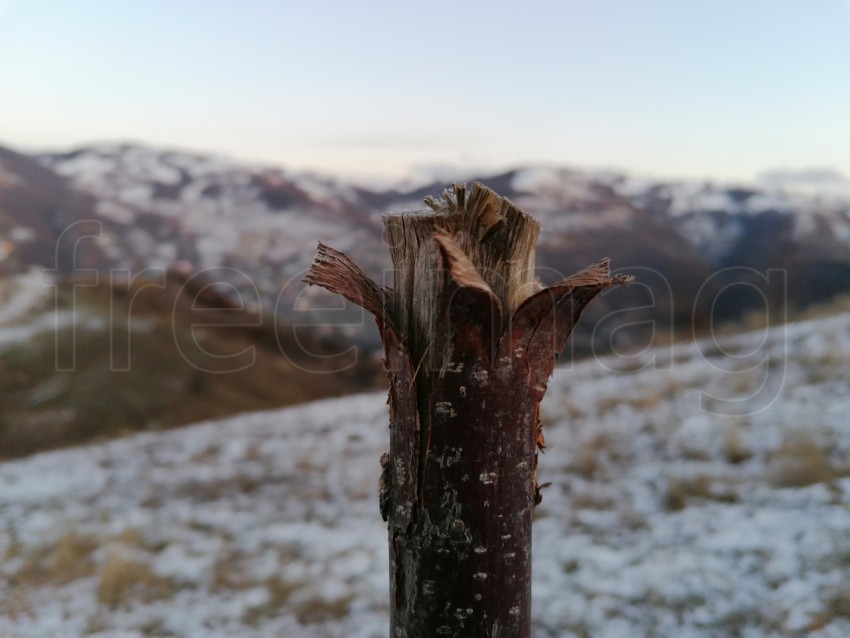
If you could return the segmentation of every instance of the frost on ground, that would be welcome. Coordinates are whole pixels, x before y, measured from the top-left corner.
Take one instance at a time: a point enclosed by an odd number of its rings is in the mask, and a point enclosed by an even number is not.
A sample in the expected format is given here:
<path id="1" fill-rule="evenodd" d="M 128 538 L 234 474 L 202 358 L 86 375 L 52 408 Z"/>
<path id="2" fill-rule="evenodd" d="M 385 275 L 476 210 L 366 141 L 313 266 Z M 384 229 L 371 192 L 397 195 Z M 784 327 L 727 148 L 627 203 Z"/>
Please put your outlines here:
<path id="1" fill-rule="evenodd" d="M 12 323 L 24 317 L 32 310 L 42 303 L 47 294 L 52 290 L 46 280 L 46 276 L 40 269 L 32 268 L 26 273 L 16 277 L 0 278 L 0 326 Z"/>
<path id="2" fill-rule="evenodd" d="M 548 449 L 540 464 L 540 481 L 552 481 L 537 512 L 534 535 L 534 636 L 650 637 L 791 636 L 843 637 L 850 635 L 850 365 L 850 313 L 755 334 L 650 351 L 639 357 L 590 360 L 557 372 L 543 406 Z M 6 638 L 100 636 L 272 637 L 387 636 L 387 550 L 377 502 L 378 460 L 388 441 L 383 394 L 369 394 L 272 412 L 256 413 L 161 434 L 149 434 L 0 465 L 0 636 Z"/>

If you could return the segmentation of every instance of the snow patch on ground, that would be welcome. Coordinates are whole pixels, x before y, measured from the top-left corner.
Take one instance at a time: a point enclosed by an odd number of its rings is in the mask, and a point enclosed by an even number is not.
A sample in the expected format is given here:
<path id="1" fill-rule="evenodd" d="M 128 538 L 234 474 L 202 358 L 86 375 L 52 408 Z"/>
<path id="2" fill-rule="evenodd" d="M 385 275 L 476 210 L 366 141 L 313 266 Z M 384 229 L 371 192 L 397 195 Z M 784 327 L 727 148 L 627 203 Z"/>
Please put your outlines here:
<path id="1" fill-rule="evenodd" d="M 0 281 L 0 326 L 11 323 L 23 317 L 42 302 L 52 289 L 50 283 L 45 281 L 45 273 L 40 269 L 33 268 L 25 274 L 5 279 Z"/>
<path id="2" fill-rule="evenodd" d="M 590 360 L 557 370 L 542 407 L 548 450 L 540 459 L 539 480 L 553 482 L 536 513 L 534 532 L 534 636 L 598 637 L 847 636 L 850 599 L 850 388 L 850 314 L 755 333 L 653 350 L 631 357 Z M 387 531 L 378 514 L 377 491 L 380 455 L 388 446 L 387 410 L 382 392 L 233 418 L 0 464 L 0 519 L 5 527 L 0 549 L 0 635 L 8 638 L 97 636 L 384 637 L 387 633 Z"/>

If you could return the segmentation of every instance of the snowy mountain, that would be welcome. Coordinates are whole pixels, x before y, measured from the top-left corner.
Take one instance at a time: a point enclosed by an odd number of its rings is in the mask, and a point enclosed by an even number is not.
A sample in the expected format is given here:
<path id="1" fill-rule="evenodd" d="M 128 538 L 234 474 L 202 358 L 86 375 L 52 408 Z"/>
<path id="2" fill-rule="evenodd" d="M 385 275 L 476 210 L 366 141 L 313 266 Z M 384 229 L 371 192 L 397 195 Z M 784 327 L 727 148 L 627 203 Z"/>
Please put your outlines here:
<path id="1" fill-rule="evenodd" d="M 418 188 L 380 189 L 361 187 L 335 179 L 270 167 L 242 165 L 228 159 L 115 143 L 29 158 L 6 151 L 0 158 L 4 184 L 24 183 L 39 170 L 39 179 L 55 191 L 65 182 L 84 204 L 85 217 L 102 221 L 100 236 L 80 243 L 78 250 L 89 262 L 100 262 L 105 268 L 206 270 L 211 280 L 241 293 L 245 302 L 290 319 L 359 322 L 363 315 L 349 308 L 346 314 L 319 291 L 305 291 L 300 282 L 318 239 L 348 253 L 371 275 L 382 281 L 390 265 L 382 238 L 381 215 L 387 211 L 422 207 L 422 197 L 440 193 L 447 184 L 434 182 Z M 477 178 L 537 217 L 543 225 L 538 262 L 542 279 L 556 280 L 608 254 L 616 267 L 636 275 L 639 284 L 618 294 L 618 307 L 633 309 L 622 317 L 632 323 L 650 318 L 663 325 L 690 326 L 695 319 L 700 323 L 714 307 L 714 319 L 736 319 L 762 302 L 762 292 L 778 306 L 780 290 L 767 290 L 760 283 L 769 269 L 787 272 L 787 296 L 791 305 L 805 306 L 847 290 L 850 277 L 850 198 L 833 189 L 821 196 L 782 190 L 788 180 L 767 180 L 768 187 L 639 179 L 628 175 L 550 167 L 527 167 Z M 52 264 L 54 235 L 22 213 L 5 222 L 3 215 L 23 207 L 8 198 L 0 201 L 0 225 L 8 253 L 27 263 Z M 84 213 L 52 204 L 54 225 L 71 222 Z M 602 299 L 589 323 L 613 310 Z M 323 306 L 334 309 L 323 314 L 316 309 Z"/>
<path id="2" fill-rule="evenodd" d="M 198 248 L 199 267 L 216 266 L 239 255 L 247 259 L 291 260 L 301 257 L 299 242 L 240 243 L 239 236 L 262 232 L 273 235 L 284 229 L 295 240 L 330 231 L 328 223 L 347 228 L 339 237 L 342 250 L 355 250 L 367 238 L 351 231 L 359 227 L 372 233 L 381 213 L 391 209 L 420 208 L 423 196 L 440 192 L 444 184 L 434 183 L 409 192 L 375 192 L 329 178 L 264 167 L 241 166 L 227 160 L 129 145 L 102 145 L 66 153 L 41 156 L 41 161 L 99 200 L 98 213 L 121 224 L 132 225 L 140 214 L 151 212 L 165 219 L 176 219 L 186 233 L 207 238 Z M 644 210 L 664 219 L 712 265 L 721 265 L 748 232 L 746 220 L 767 215 L 786 216 L 792 237 L 802 241 L 832 237 L 845 249 L 850 245 L 850 191 L 843 197 L 828 189 L 822 198 L 809 187 L 806 195 L 783 191 L 784 182 L 771 173 L 765 180 L 773 189 L 711 183 L 651 181 L 614 173 L 584 172 L 552 167 L 526 167 L 498 175 L 477 176 L 541 220 L 545 239 L 597 230 L 632 229 L 651 222 L 639 214 Z"/>
<path id="3" fill-rule="evenodd" d="M 237 280 L 240 291 L 255 285 L 267 307 L 275 301 L 282 285 L 308 267 L 319 236 L 347 251 L 379 243 L 379 213 L 367 202 L 367 193 L 337 181 L 270 168 L 241 166 L 225 159 L 156 150 L 140 146 L 108 145 L 40 158 L 44 164 L 69 180 L 77 188 L 97 197 L 96 213 L 114 224 L 109 239 L 123 245 L 128 267 L 170 268 L 177 264 L 193 271 L 223 267 L 245 273 L 251 282 Z"/>
<path id="4" fill-rule="evenodd" d="M 571 638 L 769 636 L 845 637 L 850 634 L 850 399 L 846 364 L 850 357 L 850 313 L 754 333 L 648 351 L 637 361 L 612 357 L 589 360 L 558 370 L 542 406 L 549 452 L 540 458 L 540 480 L 551 481 L 534 521 L 534 636 Z M 0 516 L 6 529 L 0 541 L 0 635 L 9 638 L 150 636 L 215 637 L 379 637 L 387 635 L 387 533 L 377 511 L 378 459 L 389 443 L 383 394 L 374 393 L 238 417 L 0 464 Z"/>

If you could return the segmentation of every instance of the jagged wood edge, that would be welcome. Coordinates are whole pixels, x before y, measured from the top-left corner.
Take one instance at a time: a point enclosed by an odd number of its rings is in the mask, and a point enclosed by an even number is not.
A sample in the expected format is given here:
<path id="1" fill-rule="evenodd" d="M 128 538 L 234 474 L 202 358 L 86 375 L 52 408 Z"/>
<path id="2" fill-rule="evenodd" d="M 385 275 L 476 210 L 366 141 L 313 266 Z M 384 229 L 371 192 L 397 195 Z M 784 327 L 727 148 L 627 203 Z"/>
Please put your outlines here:
<path id="1" fill-rule="evenodd" d="M 317 285 L 342 296 L 365 309 L 374 315 L 380 326 L 385 324 L 392 325 L 391 316 L 392 297 L 388 289 L 380 286 L 370 278 L 345 254 L 319 242 L 316 257 L 303 281 L 310 285 Z"/>
<path id="2" fill-rule="evenodd" d="M 471 261 L 452 237 L 444 233 L 435 233 L 433 237 L 437 243 L 447 276 L 447 280 L 443 290 L 442 311 L 447 321 L 445 325 L 453 331 L 452 342 L 441 344 L 448 355 L 456 346 L 466 350 L 473 348 L 485 358 L 484 365 L 489 367 L 495 355 L 495 350 L 501 333 L 502 311 L 501 302 L 491 288 L 482 278 Z M 442 366 L 443 372 L 448 360 Z"/>
<path id="3" fill-rule="evenodd" d="M 524 301 L 511 318 L 509 328 L 502 336 L 499 352 L 500 356 L 526 360 L 538 354 L 548 361 L 563 349 L 582 312 L 592 299 L 604 289 L 618 285 L 627 285 L 633 279 L 625 275 L 611 276 L 609 268 L 610 258 L 603 258 L 565 279 L 539 291 Z M 548 356 L 539 350 L 547 340 L 553 345 Z M 548 327 L 543 324 L 548 320 L 553 320 Z"/>

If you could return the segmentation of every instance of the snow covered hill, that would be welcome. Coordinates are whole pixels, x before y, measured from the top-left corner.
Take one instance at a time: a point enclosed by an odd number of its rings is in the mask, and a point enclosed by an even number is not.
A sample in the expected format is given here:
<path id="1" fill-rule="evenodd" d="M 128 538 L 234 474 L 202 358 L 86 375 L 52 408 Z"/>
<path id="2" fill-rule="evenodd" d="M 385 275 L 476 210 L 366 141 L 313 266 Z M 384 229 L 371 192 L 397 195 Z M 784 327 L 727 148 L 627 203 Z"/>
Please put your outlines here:
<path id="1" fill-rule="evenodd" d="M 256 241 L 247 246 L 239 237 L 256 232 L 276 234 L 285 228 L 291 236 L 312 238 L 316 228 L 305 222 L 312 221 L 325 231 L 327 221 L 348 231 L 340 234 L 343 249 L 354 250 L 365 237 L 351 234 L 352 229 L 370 230 L 385 209 L 421 207 L 424 195 L 439 193 L 445 184 L 438 181 L 415 190 L 371 190 L 328 177 L 269 167 L 244 165 L 222 158 L 123 144 L 102 144 L 69 152 L 41 155 L 40 160 L 83 191 L 98 197 L 98 213 L 119 224 L 131 225 L 143 214 L 155 214 L 181 225 L 186 233 L 208 236 L 207 241 L 196 247 L 200 266 L 220 265 L 225 257 L 233 257 L 237 251 L 259 247 Z M 685 241 L 693 245 L 703 257 L 715 264 L 731 253 L 748 230 L 748 220 L 769 214 L 788 218 L 790 233 L 800 241 L 824 234 L 845 247 L 850 246 L 850 191 L 785 190 L 786 181 L 774 179 L 761 185 L 646 179 L 622 173 L 528 166 L 497 175 L 476 176 L 539 218 L 549 234 L 580 233 L 596 229 L 630 228 L 643 219 L 638 211 L 647 210 L 669 221 Z M 295 242 L 253 255 L 273 260 L 298 258 L 287 251 L 299 246 Z M 303 228 L 293 228 L 290 223 L 297 220 Z"/>
<path id="2" fill-rule="evenodd" d="M 212 269 L 210 276 L 242 293 L 247 301 L 288 318 L 325 303 L 302 295 L 300 282 L 318 240 L 345 251 L 378 280 L 390 265 L 382 237 L 380 216 L 390 210 L 421 208 L 423 196 L 439 194 L 447 184 L 444 180 L 415 188 L 366 188 L 338 179 L 273 167 L 242 164 L 228 159 L 130 144 L 100 144 L 63 153 L 42 154 L 34 159 L 80 192 L 102 226 L 97 242 L 81 243 L 81 251 L 97 251 L 103 267 L 149 268 Z M 768 269 L 787 270 L 790 300 L 802 306 L 846 290 L 850 269 L 850 196 L 837 191 L 797 193 L 782 188 L 788 180 L 761 185 L 646 179 L 624 174 L 557 167 L 523 166 L 504 173 L 475 176 L 537 217 L 543 224 L 538 261 L 542 277 L 561 278 L 607 254 L 613 258 L 614 267 L 662 274 L 643 278 L 653 295 L 637 287 L 620 295 L 636 308 L 673 296 L 674 313 L 687 314 L 699 289 L 710 296 L 731 281 L 712 277 L 720 269 L 744 267 L 763 273 Z M 51 204 L 50 224 L 30 229 L 22 216 L 14 222 L 18 240 L 7 240 L 13 250 L 34 260 L 33 241 L 70 218 L 61 203 Z M 22 167 L 23 158 L 7 152 L 0 160 L 10 182 L 24 183 L 35 167 Z M 732 313 L 747 306 L 745 286 L 730 286 L 724 294 L 736 298 L 717 306 Z M 661 304 L 655 319 L 670 317 L 666 304 Z M 53 260 L 54 253 L 42 249 L 42 260 Z M 52 236 L 43 240 L 43 247 L 52 248 Z M 0 197 L 0 230 L 4 205 Z"/>
<path id="3" fill-rule="evenodd" d="M 759 636 L 850 636 L 850 524 L 850 313 L 755 333 L 649 351 L 637 357 L 590 360 L 556 372 L 543 406 L 548 452 L 540 459 L 540 481 L 552 481 L 536 514 L 534 533 L 534 635 L 601 638 Z M 255 413 L 160 434 L 144 434 L 105 444 L 46 454 L 0 465 L 0 557 L 0 635 L 5 638 L 178 636 L 185 637 L 374 637 L 387 636 L 387 550 L 377 502 L 378 459 L 388 443 L 384 394 L 367 394 L 272 412 Z"/>
<path id="4" fill-rule="evenodd" d="M 108 239 L 122 246 L 128 267 L 181 268 L 194 271 L 223 267 L 244 272 L 250 282 L 234 279 L 239 291 L 255 287 L 265 302 L 274 303 L 282 285 L 308 267 L 317 238 L 354 253 L 360 244 L 367 264 L 381 269 L 383 253 L 372 249 L 380 242 L 379 211 L 365 198 L 369 193 L 332 178 L 303 174 L 272 167 L 245 165 L 223 158 L 123 144 L 105 144 L 61 154 L 43 155 L 40 160 L 68 180 L 78 189 L 97 198 L 97 213 L 109 222 Z"/>

